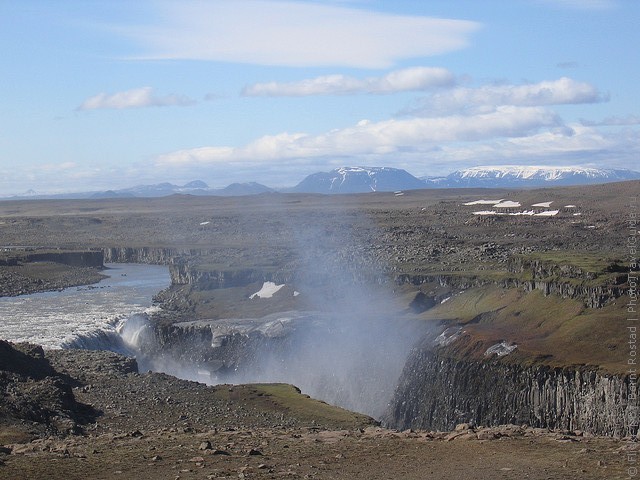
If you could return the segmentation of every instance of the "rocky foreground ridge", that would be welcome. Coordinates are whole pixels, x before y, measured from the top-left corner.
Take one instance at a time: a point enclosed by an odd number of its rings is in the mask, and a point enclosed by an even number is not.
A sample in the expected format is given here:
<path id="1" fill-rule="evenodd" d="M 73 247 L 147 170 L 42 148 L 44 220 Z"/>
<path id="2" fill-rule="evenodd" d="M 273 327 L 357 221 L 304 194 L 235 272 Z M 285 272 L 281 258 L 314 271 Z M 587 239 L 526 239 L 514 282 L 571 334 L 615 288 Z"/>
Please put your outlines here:
<path id="1" fill-rule="evenodd" d="M 634 446 L 627 441 L 595 437 L 580 431 L 539 429 L 523 425 L 505 425 L 488 428 L 460 423 L 453 431 L 389 430 L 376 426 L 372 419 L 312 400 L 286 385 L 207 386 L 158 373 L 138 373 L 132 360 L 109 352 L 57 351 L 43 352 L 37 347 L 0 342 L 0 474 L 5 478 L 55 479 L 178 478 L 184 479 L 277 478 L 401 478 L 412 479 L 433 478 L 454 479 L 469 476 L 480 479 L 515 476 L 535 479 L 558 478 L 624 478 L 626 453 Z"/>

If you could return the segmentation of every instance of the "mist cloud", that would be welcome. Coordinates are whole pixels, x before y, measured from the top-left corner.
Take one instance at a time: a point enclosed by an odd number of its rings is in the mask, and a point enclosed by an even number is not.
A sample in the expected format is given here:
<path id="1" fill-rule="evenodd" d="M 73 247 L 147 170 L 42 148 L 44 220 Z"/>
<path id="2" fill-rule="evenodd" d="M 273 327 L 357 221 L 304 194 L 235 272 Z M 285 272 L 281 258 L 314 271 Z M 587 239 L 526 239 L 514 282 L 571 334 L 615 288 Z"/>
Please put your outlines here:
<path id="1" fill-rule="evenodd" d="M 246 87 L 241 94 L 245 96 L 270 96 L 275 97 L 290 96 L 332 95 L 366 93 L 371 94 L 387 94 L 399 92 L 424 90 L 435 87 L 451 86 L 454 82 L 454 75 L 444 68 L 428 67 L 412 67 L 391 72 L 381 77 L 373 77 L 361 79 L 339 74 L 317 77 L 296 82 L 282 83 L 277 82 L 259 83 Z"/>
<path id="2" fill-rule="evenodd" d="M 591 84 L 584 82 L 579 82 L 567 77 L 562 77 L 556 80 L 520 85 L 487 85 L 476 88 L 459 87 L 436 93 L 420 100 L 417 106 L 403 112 L 416 115 L 436 115 L 445 112 L 464 110 L 472 110 L 479 107 L 494 107 L 498 105 L 529 106 L 543 106 L 569 104 L 583 104 L 603 102 L 608 100 L 607 95 L 602 94 Z"/>
<path id="3" fill-rule="evenodd" d="M 593 121 L 582 119 L 581 121 L 582 125 L 587 126 L 623 126 L 640 125 L 640 116 L 634 115 L 629 115 L 625 117 L 613 116 L 607 117 L 600 121 Z"/>
<path id="4" fill-rule="evenodd" d="M 147 86 L 145 87 L 110 94 L 104 93 L 100 93 L 85 100 L 77 109 L 81 111 L 104 109 L 122 109 L 152 107 L 175 106 L 189 106 L 195 104 L 195 101 L 185 96 L 173 94 L 162 96 L 157 96 L 152 87 Z"/>

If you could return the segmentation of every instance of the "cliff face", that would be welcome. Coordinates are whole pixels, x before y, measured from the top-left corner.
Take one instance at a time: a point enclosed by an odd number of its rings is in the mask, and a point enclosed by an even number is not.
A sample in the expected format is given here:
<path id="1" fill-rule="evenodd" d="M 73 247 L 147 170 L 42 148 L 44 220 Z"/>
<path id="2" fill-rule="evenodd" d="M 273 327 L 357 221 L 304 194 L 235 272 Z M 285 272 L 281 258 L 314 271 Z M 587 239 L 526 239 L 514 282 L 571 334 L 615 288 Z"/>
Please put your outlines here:
<path id="1" fill-rule="evenodd" d="M 501 360 L 469 361 L 459 360 L 424 349 L 416 349 L 408 360 L 393 399 L 383 419 L 388 425 L 401 429 L 411 428 L 449 430 L 459 423 L 469 423 L 486 426 L 512 423 L 563 430 L 578 430 L 606 436 L 624 436 L 630 433 L 629 421 L 637 396 L 637 384 L 633 384 L 631 397 L 629 378 L 605 375 L 592 370 L 570 367 L 561 369 L 542 366 L 526 366 L 511 364 Z"/>
<path id="2" fill-rule="evenodd" d="M 164 265 L 172 263 L 173 259 L 180 255 L 191 253 L 191 250 L 183 250 L 171 248 L 135 247 L 107 247 L 103 249 L 104 259 L 105 263 L 136 263 L 157 264 Z"/>
<path id="3" fill-rule="evenodd" d="M 209 289 L 232 287 L 246 285 L 256 282 L 272 281 L 278 283 L 288 283 L 292 278 L 284 273 L 251 268 L 235 269 L 205 270 L 183 262 L 176 262 L 170 266 L 171 281 L 175 285 L 197 285 L 202 288 Z"/>
<path id="4" fill-rule="evenodd" d="M 581 300 L 588 308 L 600 308 L 624 294 L 625 288 L 617 284 L 590 285 L 581 281 L 571 282 L 554 279 L 547 277 L 530 279 L 526 279 L 516 276 L 510 276 L 506 274 L 501 280 L 490 280 L 485 277 L 468 275 L 434 274 L 421 275 L 415 274 L 400 274 L 396 276 L 396 283 L 410 283 L 416 285 L 433 282 L 448 286 L 461 290 L 493 283 L 506 288 L 521 288 L 528 292 L 535 290 L 540 290 L 546 295 L 556 295 L 561 297 Z M 623 282 L 621 278 L 618 282 Z"/>

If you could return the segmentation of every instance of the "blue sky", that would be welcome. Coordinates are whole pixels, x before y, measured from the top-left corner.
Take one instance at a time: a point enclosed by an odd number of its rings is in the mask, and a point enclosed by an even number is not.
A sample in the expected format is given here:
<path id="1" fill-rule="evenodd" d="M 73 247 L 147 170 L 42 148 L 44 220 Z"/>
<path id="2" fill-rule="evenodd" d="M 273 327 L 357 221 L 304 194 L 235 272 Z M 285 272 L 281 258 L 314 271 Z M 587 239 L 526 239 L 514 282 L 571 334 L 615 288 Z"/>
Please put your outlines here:
<path id="1" fill-rule="evenodd" d="M 295 185 L 308 174 L 347 165 L 390 166 L 405 169 L 417 176 L 445 174 L 469 166 L 511 164 L 542 165 L 575 165 L 640 169 L 640 63 L 638 59 L 640 4 L 637 0 L 407 0 L 277 1 L 273 0 L 75 1 L 0 0 L 0 59 L 2 66 L 0 125 L 0 195 L 107 189 L 167 181 L 179 184 L 198 178 L 217 188 L 238 181 L 256 181 L 273 187 Z"/>

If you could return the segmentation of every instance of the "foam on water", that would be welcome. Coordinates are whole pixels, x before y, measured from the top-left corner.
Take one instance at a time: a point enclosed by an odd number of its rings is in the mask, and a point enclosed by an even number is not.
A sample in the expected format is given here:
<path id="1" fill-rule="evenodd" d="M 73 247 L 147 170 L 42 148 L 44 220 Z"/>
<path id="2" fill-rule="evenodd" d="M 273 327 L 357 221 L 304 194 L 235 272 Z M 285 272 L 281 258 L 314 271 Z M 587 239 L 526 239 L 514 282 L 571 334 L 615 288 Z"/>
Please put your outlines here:
<path id="1" fill-rule="evenodd" d="M 152 306 L 152 296 L 170 285 L 168 269 L 164 266 L 132 264 L 107 264 L 108 269 L 103 272 L 110 277 L 94 285 L 70 288 L 57 292 L 49 292 L 13 297 L 0 297 L 0 338 L 16 342 L 26 341 L 50 348 L 72 347 L 77 348 L 100 348 L 126 352 L 126 346 L 117 330 L 118 325 L 133 315 L 147 312 Z"/>

